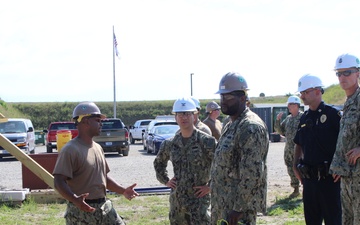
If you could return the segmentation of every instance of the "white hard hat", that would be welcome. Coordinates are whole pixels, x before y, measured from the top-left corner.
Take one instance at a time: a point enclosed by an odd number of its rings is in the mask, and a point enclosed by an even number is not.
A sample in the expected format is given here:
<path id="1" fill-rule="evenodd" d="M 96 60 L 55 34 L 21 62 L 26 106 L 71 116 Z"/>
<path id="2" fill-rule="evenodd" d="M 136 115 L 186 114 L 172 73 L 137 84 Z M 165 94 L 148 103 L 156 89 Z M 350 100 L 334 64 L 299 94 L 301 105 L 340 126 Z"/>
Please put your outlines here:
<path id="1" fill-rule="evenodd" d="M 191 98 L 194 102 L 196 106 L 196 107 L 199 111 L 201 109 L 200 102 L 197 98 L 191 97 Z"/>
<path id="2" fill-rule="evenodd" d="M 299 79 L 298 86 L 298 92 L 301 92 L 310 88 L 320 87 L 324 87 L 323 86 L 321 79 L 319 77 L 309 74 L 305 74 Z"/>
<path id="3" fill-rule="evenodd" d="M 194 101 L 190 98 L 183 98 L 185 97 L 178 99 L 174 102 L 173 109 L 172 113 L 181 112 L 197 112 L 196 105 Z"/>
<path id="4" fill-rule="evenodd" d="M 358 58 L 355 56 L 347 53 L 339 56 L 338 57 L 336 60 L 335 68 L 334 68 L 335 70 L 347 68 L 351 68 L 354 67 L 359 68 L 360 66 L 360 62 Z"/>
<path id="5" fill-rule="evenodd" d="M 287 101 L 287 104 L 291 103 L 295 103 L 300 105 L 301 103 L 301 101 L 299 97 L 297 96 L 290 96 Z"/>

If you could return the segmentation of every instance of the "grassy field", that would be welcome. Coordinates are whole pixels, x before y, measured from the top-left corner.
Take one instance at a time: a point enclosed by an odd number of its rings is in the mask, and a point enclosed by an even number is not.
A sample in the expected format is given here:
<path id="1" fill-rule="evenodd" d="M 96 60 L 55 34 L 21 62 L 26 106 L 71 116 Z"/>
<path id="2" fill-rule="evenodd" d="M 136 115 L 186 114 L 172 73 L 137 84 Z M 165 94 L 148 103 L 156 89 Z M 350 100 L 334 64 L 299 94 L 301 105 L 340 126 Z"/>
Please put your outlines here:
<path id="1" fill-rule="evenodd" d="M 119 214 L 124 218 L 127 224 L 136 225 L 169 225 L 168 212 L 169 208 L 168 195 L 143 195 L 131 201 L 125 200 L 122 196 L 110 195 L 109 197 L 113 202 L 114 206 Z M 0 206 L 0 218 L 1 224 L 34 225 L 45 225 L 49 224 L 56 225 L 64 224 L 65 221 L 63 217 L 66 208 L 66 204 L 52 203 L 54 204 L 37 204 L 32 199 L 28 199 L 20 206 L 15 206 L 4 204 Z M 301 225 L 305 224 L 303 216 L 302 202 L 300 198 L 291 199 L 287 198 L 278 198 L 268 209 L 267 215 L 258 216 L 257 224 L 291 225 Z"/>

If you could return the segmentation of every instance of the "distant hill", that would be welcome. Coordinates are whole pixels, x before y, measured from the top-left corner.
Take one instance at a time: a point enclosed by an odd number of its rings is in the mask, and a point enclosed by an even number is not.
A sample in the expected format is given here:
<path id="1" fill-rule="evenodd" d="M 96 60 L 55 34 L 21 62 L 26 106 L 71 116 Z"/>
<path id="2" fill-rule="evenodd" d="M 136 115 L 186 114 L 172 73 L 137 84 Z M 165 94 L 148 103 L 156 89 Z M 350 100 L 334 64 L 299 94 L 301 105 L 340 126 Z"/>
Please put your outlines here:
<path id="1" fill-rule="evenodd" d="M 346 96 L 344 92 L 341 88 L 340 85 L 336 84 L 338 85 L 332 85 L 324 89 L 325 91 L 323 97 L 324 102 L 328 104 L 337 105 L 343 105 L 346 100 Z M 251 97 L 250 99 L 252 103 L 257 104 L 281 103 L 286 103 L 288 98 L 291 94 L 289 93 L 282 96 L 278 96 L 260 97 Z"/>
<path id="2" fill-rule="evenodd" d="M 21 118 L 30 118 L 34 125 L 35 129 L 41 130 L 47 127 L 50 122 L 59 121 L 69 121 L 71 118 L 73 109 L 79 102 L 41 102 L 7 103 L 0 99 L 0 113 L 7 117 Z M 117 110 L 116 117 L 122 119 L 127 126 L 134 124 L 135 121 L 141 119 L 154 118 L 158 115 L 166 115 L 171 114 L 173 104 L 173 100 L 164 100 L 160 101 L 118 101 L 116 106 Z M 333 85 L 325 89 L 323 98 L 326 103 L 336 105 L 343 105 L 346 99 L 344 92 L 339 85 Z M 286 104 L 288 97 L 292 94 L 284 94 L 283 96 L 255 97 L 250 98 L 251 103 L 256 104 L 273 104 L 277 103 Z M 113 102 L 95 102 L 99 107 L 103 113 L 109 117 L 113 117 Z M 202 120 L 206 117 L 205 108 L 206 104 L 211 101 L 215 101 L 219 104 L 219 99 L 200 99 L 202 110 L 201 108 L 200 119 Z M 218 120 L 221 120 L 226 116 L 221 114 Z"/>

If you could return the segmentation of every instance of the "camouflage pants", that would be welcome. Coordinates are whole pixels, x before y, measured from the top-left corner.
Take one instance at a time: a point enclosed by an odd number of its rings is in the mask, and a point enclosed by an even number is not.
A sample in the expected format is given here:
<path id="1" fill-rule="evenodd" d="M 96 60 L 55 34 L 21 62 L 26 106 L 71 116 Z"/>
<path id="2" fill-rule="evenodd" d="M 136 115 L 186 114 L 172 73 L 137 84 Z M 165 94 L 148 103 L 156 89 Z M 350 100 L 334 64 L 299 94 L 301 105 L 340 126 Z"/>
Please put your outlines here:
<path id="1" fill-rule="evenodd" d="M 341 193 L 342 215 L 342 224 L 351 225 L 356 225 L 360 224 L 360 177 L 358 176 L 352 176 L 350 177 L 342 177 L 341 180 Z"/>
<path id="2" fill-rule="evenodd" d="M 210 224 L 210 214 L 209 209 L 210 203 L 210 199 L 209 195 L 202 198 L 190 200 L 184 204 L 179 202 L 179 199 L 175 197 L 175 193 L 170 193 L 170 206 L 169 219 L 171 225 L 206 225 Z"/>
<path id="3" fill-rule="evenodd" d="M 290 186 L 294 188 L 299 187 L 300 183 L 298 179 L 297 179 L 293 170 L 293 166 L 294 150 L 293 148 L 285 148 L 284 151 L 284 158 L 285 164 L 287 168 L 287 172 L 290 177 Z"/>
<path id="4" fill-rule="evenodd" d="M 66 220 L 66 225 L 125 225 L 125 223 L 122 219 L 117 213 L 113 207 L 111 201 L 107 200 L 106 202 L 102 203 L 90 203 L 89 205 L 97 209 L 95 212 L 86 212 L 81 210 L 71 203 L 68 202 L 66 212 L 64 216 Z"/>
<path id="5" fill-rule="evenodd" d="M 248 211 L 244 213 L 244 218 L 243 218 L 236 224 L 239 225 L 256 225 L 256 217 L 257 215 L 255 211 Z M 228 224 L 227 220 L 222 218 L 220 219 L 214 219 L 213 214 L 212 217 L 212 225 L 228 225 Z"/>

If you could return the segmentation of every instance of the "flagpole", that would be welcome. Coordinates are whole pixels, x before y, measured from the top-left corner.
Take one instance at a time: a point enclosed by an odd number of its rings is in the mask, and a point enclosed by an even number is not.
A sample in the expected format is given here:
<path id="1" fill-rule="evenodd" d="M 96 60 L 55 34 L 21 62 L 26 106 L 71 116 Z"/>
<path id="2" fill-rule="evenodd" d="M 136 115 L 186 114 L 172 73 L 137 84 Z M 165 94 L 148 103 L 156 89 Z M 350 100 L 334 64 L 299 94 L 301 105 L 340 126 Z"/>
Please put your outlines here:
<path id="1" fill-rule="evenodd" d="M 114 44 L 115 39 L 114 26 L 113 27 L 113 35 L 112 40 L 113 38 L 113 45 L 112 43 L 113 49 L 113 96 L 114 100 L 113 104 L 114 118 L 116 118 L 116 93 L 115 76 L 115 42 Z"/>

